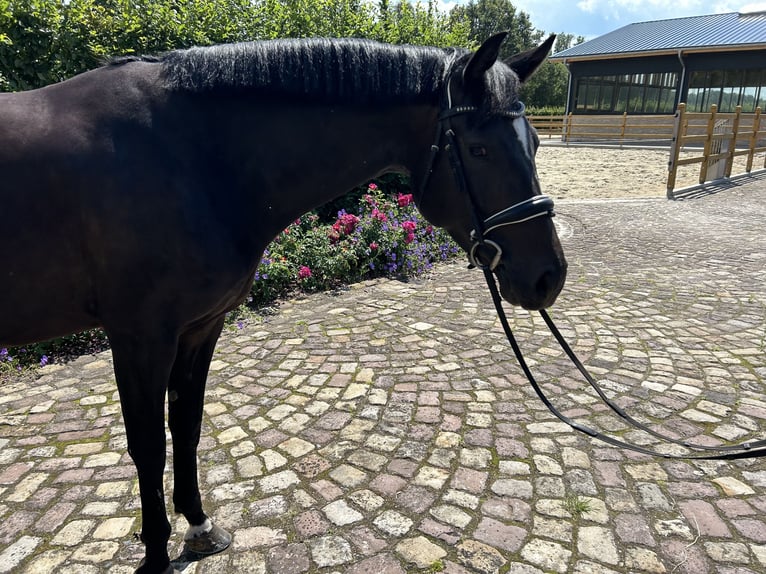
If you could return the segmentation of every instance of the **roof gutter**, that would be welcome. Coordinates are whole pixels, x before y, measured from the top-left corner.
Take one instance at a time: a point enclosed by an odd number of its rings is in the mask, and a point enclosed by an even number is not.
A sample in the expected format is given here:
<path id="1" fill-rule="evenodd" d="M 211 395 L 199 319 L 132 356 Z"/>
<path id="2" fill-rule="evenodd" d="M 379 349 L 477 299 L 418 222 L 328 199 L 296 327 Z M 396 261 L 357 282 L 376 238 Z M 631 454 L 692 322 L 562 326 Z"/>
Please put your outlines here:
<path id="1" fill-rule="evenodd" d="M 558 58 L 554 55 L 549 58 L 552 61 L 564 61 L 573 63 L 584 61 L 621 59 L 642 57 L 663 56 L 671 55 L 676 57 L 680 50 L 686 55 L 697 53 L 703 54 L 708 53 L 734 52 L 766 50 L 766 43 L 759 43 L 757 44 L 752 44 L 733 46 L 715 46 L 679 48 L 672 49 L 636 51 L 632 52 L 607 53 L 586 55 L 582 56 L 567 56 Z"/>
<path id="2" fill-rule="evenodd" d="M 565 115 L 568 115 L 570 112 L 570 105 L 572 94 L 573 75 L 570 68 L 568 59 L 564 58 L 563 63 L 568 71 L 568 81 L 566 102 Z"/>
<path id="3" fill-rule="evenodd" d="M 687 70 L 686 69 L 686 65 L 683 58 L 683 49 L 678 49 L 677 56 L 679 61 L 681 65 L 681 72 L 680 81 L 678 85 L 676 97 L 675 108 L 677 108 L 680 101 L 681 95 L 683 92 L 683 88 L 686 77 Z"/>

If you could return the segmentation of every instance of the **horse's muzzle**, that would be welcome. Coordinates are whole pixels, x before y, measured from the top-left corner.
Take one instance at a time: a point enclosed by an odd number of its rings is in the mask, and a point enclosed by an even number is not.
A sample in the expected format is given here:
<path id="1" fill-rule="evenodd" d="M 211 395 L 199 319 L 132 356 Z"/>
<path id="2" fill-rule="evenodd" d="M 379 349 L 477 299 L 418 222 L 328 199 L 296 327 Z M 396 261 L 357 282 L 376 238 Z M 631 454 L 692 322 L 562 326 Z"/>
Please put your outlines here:
<path id="1" fill-rule="evenodd" d="M 512 270 L 508 270 L 505 265 L 501 264 L 494 270 L 498 279 L 500 293 L 505 300 L 514 305 L 518 305 L 527 310 L 538 310 L 550 307 L 555 301 L 565 284 L 567 272 L 567 262 L 562 256 L 560 260 L 543 267 L 531 275 L 528 270 L 524 273 L 517 273 Z"/>

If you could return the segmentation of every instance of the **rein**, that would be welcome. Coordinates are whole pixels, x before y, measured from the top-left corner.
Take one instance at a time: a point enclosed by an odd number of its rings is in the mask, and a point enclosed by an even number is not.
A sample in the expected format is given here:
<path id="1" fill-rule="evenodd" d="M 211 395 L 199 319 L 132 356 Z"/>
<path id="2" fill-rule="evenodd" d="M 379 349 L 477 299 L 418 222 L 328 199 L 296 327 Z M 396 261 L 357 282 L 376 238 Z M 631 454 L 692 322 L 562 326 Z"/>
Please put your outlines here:
<path id="1" fill-rule="evenodd" d="M 495 279 L 490 270 L 484 268 L 484 274 L 499 318 L 506 336 L 523 371 L 535 392 L 552 414 L 574 429 L 610 445 L 631 450 L 643 454 L 670 459 L 703 460 L 731 460 L 766 456 L 766 440 L 740 443 L 736 445 L 708 446 L 677 439 L 657 432 L 632 417 L 607 397 L 568 344 L 545 310 L 538 311 L 551 332 L 574 365 L 609 408 L 633 427 L 666 442 L 693 450 L 712 452 L 717 454 L 677 454 L 661 452 L 617 439 L 575 421 L 563 414 L 555 407 L 539 385 L 526 362 L 506 317 Z"/>
<path id="2" fill-rule="evenodd" d="M 551 217 L 555 216 L 553 200 L 547 195 L 537 195 L 517 203 L 484 219 L 479 215 L 477 198 L 467 179 L 457 143 L 457 136 L 448 121 L 453 117 L 478 111 L 474 106 L 452 106 L 450 87 L 451 73 L 446 88 L 446 106 L 439 115 L 425 175 L 419 188 L 419 198 L 422 200 L 444 137 L 448 140 L 445 148 L 458 187 L 469 199 L 472 206 L 473 228 L 470 235 L 472 245 L 468 253 L 469 267 L 482 269 L 503 329 L 519 364 L 532 387 L 540 399 L 553 415 L 574 429 L 610 445 L 648 455 L 672 459 L 711 460 L 730 460 L 766 456 L 766 440 L 742 443 L 735 445 L 709 446 L 678 439 L 659 433 L 629 415 L 618 405 L 609 399 L 565 340 L 549 315 L 544 309 L 539 312 L 555 339 L 581 374 L 609 408 L 630 425 L 662 441 L 691 450 L 715 454 L 678 454 L 661 452 L 617 439 L 575 421 L 561 413 L 548 398 L 536 380 L 523 355 L 507 319 L 493 272 L 501 260 L 502 252 L 500 245 L 485 236 L 499 227 L 518 224 L 540 217 Z M 488 247 L 494 250 L 494 254 L 487 264 L 479 261 L 478 247 Z M 502 114 L 515 119 L 524 116 L 524 105 L 519 101 L 516 109 L 507 111 Z"/>

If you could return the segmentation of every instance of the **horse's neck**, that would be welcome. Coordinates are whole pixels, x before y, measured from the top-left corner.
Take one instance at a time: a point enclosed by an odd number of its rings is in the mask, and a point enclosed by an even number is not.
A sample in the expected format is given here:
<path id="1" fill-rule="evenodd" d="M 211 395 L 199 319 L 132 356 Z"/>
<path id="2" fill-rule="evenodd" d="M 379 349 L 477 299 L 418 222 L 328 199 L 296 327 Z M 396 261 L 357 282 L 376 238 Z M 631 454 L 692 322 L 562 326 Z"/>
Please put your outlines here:
<path id="1" fill-rule="evenodd" d="M 248 148 L 252 149 L 249 159 L 243 158 L 251 180 L 261 199 L 273 210 L 280 206 L 275 215 L 286 224 L 302 213 L 333 199 L 376 176 L 388 171 L 413 172 L 425 167 L 437 111 L 436 106 L 399 106 L 362 108 L 347 106 L 288 106 L 265 109 L 260 113 L 252 132 L 247 135 Z"/>

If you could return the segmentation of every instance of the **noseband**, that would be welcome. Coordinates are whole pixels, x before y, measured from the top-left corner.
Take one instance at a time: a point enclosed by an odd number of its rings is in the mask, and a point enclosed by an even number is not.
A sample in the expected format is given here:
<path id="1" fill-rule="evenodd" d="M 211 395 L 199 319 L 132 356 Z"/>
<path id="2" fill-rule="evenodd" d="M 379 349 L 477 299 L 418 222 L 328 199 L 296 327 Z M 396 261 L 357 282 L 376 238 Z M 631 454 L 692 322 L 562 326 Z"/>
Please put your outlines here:
<path id="1" fill-rule="evenodd" d="M 456 134 L 451 125 L 451 117 L 478 112 L 478 108 L 471 106 L 452 106 L 449 78 L 446 89 L 446 105 L 439 115 L 427 169 L 419 190 L 419 196 L 421 200 L 431 176 L 436 159 L 441 149 L 442 138 L 446 138 L 447 142 L 444 148 L 447 152 L 454 177 L 461 192 L 469 198 L 472 208 L 473 228 L 470 233 L 471 246 L 468 252 L 470 267 L 494 271 L 499 264 L 503 253 L 499 243 L 487 238 L 488 234 L 501 227 L 519 224 L 540 217 L 555 215 L 553 199 L 546 195 L 536 195 L 512 205 L 486 218 L 482 218 L 479 212 L 479 203 L 475 191 L 469 184 L 459 150 Z M 515 119 L 523 116 L 525 109 L 523 103 L 519 102 L 517 109 L 505 111 L 498 115 Z M 493 249 L 494 254 L 486 264 L 479 261 L 477 252 L 480 247 Z"/>

